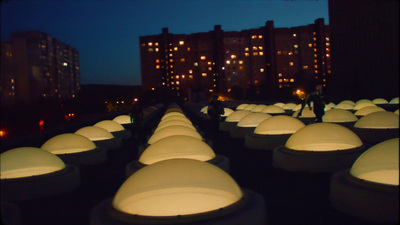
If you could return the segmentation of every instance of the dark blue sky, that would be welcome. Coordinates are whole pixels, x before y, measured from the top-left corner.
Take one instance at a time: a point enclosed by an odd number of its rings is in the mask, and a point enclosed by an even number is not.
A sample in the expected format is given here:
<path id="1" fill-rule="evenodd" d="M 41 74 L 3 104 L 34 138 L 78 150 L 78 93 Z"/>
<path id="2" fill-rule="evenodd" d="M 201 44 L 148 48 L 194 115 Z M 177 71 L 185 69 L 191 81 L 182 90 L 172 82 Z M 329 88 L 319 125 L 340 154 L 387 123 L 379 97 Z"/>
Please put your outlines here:
<path id="1" fill-rule="evenodd" d="M 187 34 L 201 32 L 207 32 L 214 29 L 214 25 L 221 24 L 224 31 L 237 31 L 262 27 L 267 20 L 273 20 L 275 27 L 291 27 L 312 24 L 316 18 L 323 18 L 328 25 L 328 5 L 327 0 L 221 0 L 73 0 L 2 0 L 1 5 L 1 41 L 7 40 L 11 32 L 37 30 L 44 32 L 61 41 L 76 48 L 80 53 L 81 84 L 111 84 L 140 85 L 140 69 L 139 36 L 153 35 L 160 34 L 163 27 L 168 27 L 170 33 L 179 34 Z"/>

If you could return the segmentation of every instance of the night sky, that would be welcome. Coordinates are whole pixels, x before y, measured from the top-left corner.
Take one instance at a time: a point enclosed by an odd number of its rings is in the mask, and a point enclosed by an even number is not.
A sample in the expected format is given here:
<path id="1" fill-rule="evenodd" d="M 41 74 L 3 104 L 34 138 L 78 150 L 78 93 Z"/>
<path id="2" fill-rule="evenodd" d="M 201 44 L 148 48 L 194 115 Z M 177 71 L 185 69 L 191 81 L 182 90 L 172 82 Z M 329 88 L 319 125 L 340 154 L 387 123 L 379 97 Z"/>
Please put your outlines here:
<path id="1" fill-rule="evenodd" d="M 1 41 L 7 41 L 11 33 L 17 31 L 41 31 L 46 33 L 66 44 L 70 45 L 78 50 L 80 55 L 81 84 L 108 84 L 141 85 L 140 70 L 139 36 L 156 35 L 161 33 L 162 28 L 168 27 L 171 34 L 187 34 L 212 31 L 215 25 L 222 25 L 223 31 L 237 31 L 261 27 L 269 20 L 273 20 L 275 27 L 291 27 L 312 24 L 316 18 L 325 18 L 325 24 L 329 24 L 328 17 L 328 4 L 327 0 L 231 0 L 73 0 L 2 0 L 1 5 Z"/>

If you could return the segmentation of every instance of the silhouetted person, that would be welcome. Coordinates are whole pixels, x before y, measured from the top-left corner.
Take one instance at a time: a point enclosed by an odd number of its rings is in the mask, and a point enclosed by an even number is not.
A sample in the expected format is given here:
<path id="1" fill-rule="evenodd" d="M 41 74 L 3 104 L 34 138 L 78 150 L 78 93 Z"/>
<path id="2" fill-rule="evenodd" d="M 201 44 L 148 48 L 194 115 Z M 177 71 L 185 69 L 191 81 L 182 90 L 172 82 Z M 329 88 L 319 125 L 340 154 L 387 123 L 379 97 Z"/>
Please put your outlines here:
<path id="1" fill-rule="evenodd" d="M 144 136 L 143 132 L 141 129 L 143 126 L 143 113 L 142 108 L 139 103 L 136 103 L 133 107 L 131 112 L 130 115 L 132 125 L 135 136 L 141 142 L 143 142 Z"/>
<path id="2" fill-rule="evenodd" d="M 325 112 L 324 110 L 326 102 L 325 97 L 322 92 L 323 85 L 321 84 L 317 84 L 315 88 L 315 91 L 312 92 L 306 96 L 299 113 L 297 117 L 300 117 L 305 106 L 305 105 L 309 105 L 310 110 L 313 110 L 315 115 L 316 115 L 316 122 L 322 122 L 322 118 Z M 311 107 L 311 102 L 313 102 L 313 107 Z"/>
<path id="3" fill-rule="evenodd" d="M 221 119 L 221 115 L 225 114 L 224 113 L 224 109 L 222 105 L 222 102 L 218 100 L 218 96 L 214 95 L 211 101 L 208 106 L 207 113 L 209 116 L 211 120 L 211 137 L 216 137 L 214 136 L 218 133 L 219 127 L 219 123 Z"/>

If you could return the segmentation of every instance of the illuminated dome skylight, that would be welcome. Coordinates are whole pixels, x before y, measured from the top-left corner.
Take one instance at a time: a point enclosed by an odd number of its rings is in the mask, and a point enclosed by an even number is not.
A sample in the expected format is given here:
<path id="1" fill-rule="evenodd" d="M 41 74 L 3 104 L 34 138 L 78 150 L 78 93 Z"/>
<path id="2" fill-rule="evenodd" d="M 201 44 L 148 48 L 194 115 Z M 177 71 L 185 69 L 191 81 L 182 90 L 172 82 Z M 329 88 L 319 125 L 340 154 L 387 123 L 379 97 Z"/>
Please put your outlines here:
<path id="1" fill-rule="evenodd" d="M 380 107 L 376 106 L 366 106 L 368 107 L 364 107 L 354 113 L 354 115 L 359 116 L 364 116 L 374 112 L 385 111 L 386 111 L 386 110 Z"/>
<path id="2" fill-rule="evenodd" d="M 228 116 L 225 121 L 228 122 L 239 122 L 240 120 L 241 119 L 247 115 L 252 113 L 251 112 L 242 110 L 239 111 L 235 111 Z"/>
<path id="3" fill-rule="evenodd" d="M 259 134 L 269 135 L 286 134 L 292 134 L 294 133 L 301 128 L 302 128 L 306 125 L 303 122 L 296 118 L 290 117 L 292 116 L 282 115 L 276 115 L 278 116 L 273 116 L 265 120 L 258 125 L 254 131 L 254 133 Z"/>
<path id="4" fill-rule="evenodd" d="M 131 117 L 128 115 L 121 115 L 116 117 L 112 120 L 120 124 L 131 124 Z"/>
<path id="5" fill-rule="evenodd" d="M 399 115 L 399 109 L 397 109 L 394 113 L 398 115 Z"/>
<path id="6" fill-rule="evenodd" d="M 340 109 L 349 110 L 353 110 L 354 106 L 354 104 L 343 102 L 340 103 L 335 106 L 335 109 Z"/>
<path id="7" fill-rule="evenodd" d="M 399 185 L 399 138 L 395 138 L 380 143 L 372 147 L 362 154 L 356 161 L 350 170 L 350 174 L 358 178 L 369 181 L 374 182 L 392 185 Z"/>
<path id="8" fill-rule="evenodd" d="M 360 103 L 372 103 L 372 101 L 368 99 L 360 99 L 362 100 L 358 100 L 356 103 L 355 101 L 355 105 L 356 105 Z"/>
<path id="9" fill-rule="evenodd" d="M 286 112 L 280 107 L 275 105 L 270 105 L 266 107 L 261 111 L 261 113 L 276 114 L 281 114 Z"/>
<path id="10" fill-rule="evenodd" d="M 285 103 L 279 102 L 277 103 L 274 104 L 274 105 L 279 107 L 282 108 L 284 108 L 282 107 L 286 104 Z"/>
<path id="11" fill-rule="evenodd" d="M 330 110 L 325 112 L 324 116 L 323 117 L 323 121 L 326 122 L 340 123 L 347 122 L 355 122 L 359 119 L 351 112 L 343 109 L 332 109 Z"/>
<path id="12" fill-rule="evenodd" d="M 125 128 L 120 124 L 114 121 L 108 120 L 104 120 L 99 122 L 95 124 L 94 125 L 94 126 L 102 128 L 108 131 L 109 132 L 115 132 L 125 130 Z"/>
<path id="13" fill-rule="evenodd" d="M 54 137 L 46 141 L 41 147 L 41 149 L 45 150 L 54 154 L 68 154 L 80 152 L 89 151 L 95 149 L 96 149 L 96 145 L 91 141 L 87 138 L 81 135 L 69 133 L 65 133 L 67 134 L 61 134 Z"/>
<path id="14" fill-rule="evenodd" d="M 335 124 L 331 123 L 315 123 L 302 128 L 293 134 L 287 141 L 285 146 L 289 149 L 295 150 L 306 151 L 330 151 L 345 150 L 360 147 L 363 143 L 357 135 L 347 128 L 340 125 Z"/>
<path id="15" fill-rule="evenodd" d="M 215 154 L 209 145 L 202 141 L 193 137 L 180 135 L 173 136 L 167 137 L 155 142 L 148 147 L 142 154 L 139 159 L 139 162 L 148 165 L 164 160 L 172 159 L 177 158 L 181 158 L 194 159 L 202 161 L 207 161 L 215 158 Z"/>
<path id="16" fill-rule="evenodd" d="M 19 148 L 12 149 L 0 154 L 0 175 L 1 179 L 18 178 L 27 177 L 46 174 L 61 170 L 66 167 L 63 161 L 55 155 L 49 152 L 39 148 L 29 147 L 21 147 Z"/>
<path id="17" fill-rule="evenodd" d="M 266 107 L 266 105 L 261 104 L 256 106 L 250 111 L 253 112 L 257 112 L 255 113 L 260 112 Z"/>
<path id="18" fill-rule="evenodd" d="M 159 140 L 170 136 L 179 135 L 184 135 L 189 136 L 202 140 L 202 138 L 200 134 L 196 131 L 192 129 L 185 126 L 177 125 L 173 126 L 171 126 L 161 129 L 154 133 L 153 134 L 149 139 L 148 142 L 148 144 L 152 144 Z"/>
<path id="19" fill-rule="evenodd" d="M 174 116 L 179 116 L 186 117 L 183 113 L 179 112 L 169 112 L 169 113 L 162 115 L 164 116 L 160 119 L 163 120 L 169 117 Z"/>
<path id="20" fill-rule="evenodd" d="M 271 115 L 264 113 L 252 113 L 247 115 L 241 119 L 240 120 L 237 125 L 239 127 L 257 127 L 257 125 L 266 119 L 270 118 L 271 116 Z"/>
<path id="21" fill-rule="evenodd" d="M 384 129 L 393 128 L 399 128 L 399 115 L 396 114 L 392 112 L 387 111 L 383 111 L 381 112 L 374 112 L 367 115 L 358 120 L 354 126 L 356 128 Z"/>
<path id="22" fill-rule="evenodd" d="M 235 108 L 237 109 L 235 110 L 242 110 L 248 106 L 250 104 L 241 104 Z"/>
<path id="23" fill-rule="evenodd" d="M 185 121 L 186 122 L 192 124 L 192 122 L 187 118 L 183 116 L 173 115 L 174 116 L 170 116 L 161 121 L 158 125 L 160 125 L 168 121 L 175 120 Z"/>
<path id="24" fill-rule="evenodd" d="M 243 110 L 247 111 L 251 112 L 250 111 L 258 105 L 255 104 L 250 104 L 243 109 Z"/>
<path id="25" fill-rule="evenodd" d="M 356 103 L 356 104 L 353 109 L 354 110 L 359 110 L 365 107 L 372 106 L 376 106 L 375 104 L 370 101 L 366 102 L 362 102 Z"/>
<path id="26" fill-rule="evenodd" d="M 207 114 L 208 106 L 205 106 L 199 111 L 205 114 Z"/>
<path id="27" fill-rule="evenodd" d="M 75 134 L 78 134 L 84 136 L 88 138 L 92 141 L 95 141 L 106 140 L 114 138 L 114 137 L 111 133 L 104 129 L 99 127 L 93 126 L 86 126 L 88 127 L 84 127 L 76 131 Z"/>
<path id="28" fill-rule="evenodd" d="M 186 121 L 178 120 L 170 120 L 166 121 L 166 122 L 159 125 L 157 127 L 154 132 L 156 132 L 161 129 L 166 127 L 178 125 L 183 126 L 190 128 L 194 130 L 196 130 L 196 128 L 191 124 Z"/>
<path id="29" fill-rule="evenodd" d="M 374 104 L 388 104 L 389 102 L 385 99 L 381 98 L 377 98 L 372 101 Z"/>
<path id="30" fill-rule="evenodd" d="M 340 104 L 349 104 L 354 106 L 356 103 L 354 101 L 348 100 L 344 100 L 339 103 Z"/>
<path id="31" fill-rule="evenodd" d="M 293 103 L 286 103 L 283 107 L 284 110 L 293 110 L 293 107 L 294 109 L 297 105 Z"/>
<path id="32" fill-rule="evenodd" d="M 315 118 L 316 116 L 314 112 L 307 106 L 305 107 L 304 107 L 301 115 L 300 118 Z M 300 111 L 300 110 L 297 111 L 292 114 L 292 117 L 297 117 Z"/>
<path id="33" fill-rule="evenodd" d="M 188 215 L 202 213 L 211 211 L 226 207 L 240 200 L 243 195 L 241 189 L 237 184 L 229 175 L 219 168 L 209 163 L 190 159 L 173 159 L 161 161 L 145 167 L 133 174 L 125 181 L 116 194 L 112 203 L 113 207 L 120 211 L 130 214 L 135 214 L 145 216 L 167 216 Z"/>
<path id="34" fill-rule="evenodd" d="M 399 104 L 399 97 L 398 97 L 391 99 L 389 103 L 390 104 Z"/>
<path id="35" fill-rule="evenodd" d="M 220 116 L 222 117 L 226 117 L 233 113 L 234 111 L 232 109 L 228 108 L 224 108 L 224 114 Z"/>

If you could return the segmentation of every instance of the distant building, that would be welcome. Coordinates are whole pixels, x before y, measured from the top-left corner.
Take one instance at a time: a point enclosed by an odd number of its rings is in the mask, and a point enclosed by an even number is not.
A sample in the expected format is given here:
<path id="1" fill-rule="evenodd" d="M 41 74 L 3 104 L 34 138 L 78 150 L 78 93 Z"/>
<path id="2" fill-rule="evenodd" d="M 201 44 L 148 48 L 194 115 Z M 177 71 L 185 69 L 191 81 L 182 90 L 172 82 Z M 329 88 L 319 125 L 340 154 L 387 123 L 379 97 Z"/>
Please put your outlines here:
<path id="1" fill-rule="evenodd" d="M 329 26 L 324 24 L 324 19 L 317 19 L 314 24 L 289 28 L 275 28 L 272 21 L 267 21 L 265 26 L 256 29 L 244 30 L 237 32 L 224 32 L 219 25 L 215 26 L 213 31 L 186 35 L 182 34 L 172 34 L 168 32 L 168 28 L 163 28 L 160 35 L 140 36 L 141 72 L 143 89 L 148 89 L 164 87 L 174 92 L 178 95 L 190 95 L 191 91 L 200 90 L 208 92 L 219 92 L 226 93 L 238 88 L 245 91 L 251 88 L 258 94 L 273 95 L 283 89 L 290 93 L 295 88 L 317 80 L 323 82 L 325 86 L 329 85 L 331 73 L 330 60 Z"/>
<path id="2" fill-rule="evenodd" d="M 75 97 L 80 89 L 79 55 L 77 50 L 70 46 L 60 42 L 49 35 L 42 32 L 33 31 L 31 32 L 21 32 L 13 33 L 9 42 L 2 43 L 1 54 L 2 61 L 1 64 L 1 96 L 2 104 L 11 104 L 16 102 L 27 104 L 32 103 L 42 98 L 53 98 L 66 99 Z"/>
<path id="3" fill-rule="evenodd" d="M 328 0 L 329 14 L 329 19 L 331 31 L 332 57 L 332 72 L 334 79 L 332 88 L 338 94 L 334 95 L 340 99 L 349 99 L 356 100 L 364 98 L 371 99 L 381 97 L 389 100 L 399 96 L 399 1 L 395 0 L 387 0 L 383 1 L 367 0 L 360 1 L 356 0 L 348 0 L 344 1 Z"/>

